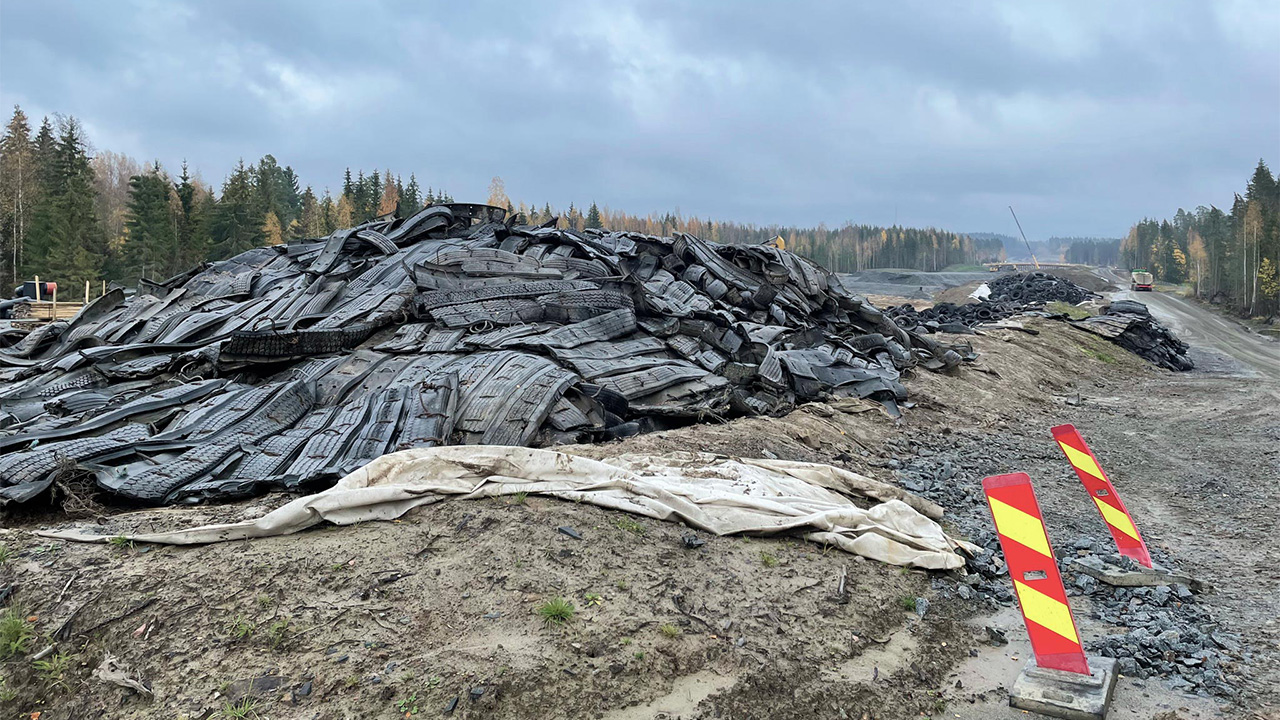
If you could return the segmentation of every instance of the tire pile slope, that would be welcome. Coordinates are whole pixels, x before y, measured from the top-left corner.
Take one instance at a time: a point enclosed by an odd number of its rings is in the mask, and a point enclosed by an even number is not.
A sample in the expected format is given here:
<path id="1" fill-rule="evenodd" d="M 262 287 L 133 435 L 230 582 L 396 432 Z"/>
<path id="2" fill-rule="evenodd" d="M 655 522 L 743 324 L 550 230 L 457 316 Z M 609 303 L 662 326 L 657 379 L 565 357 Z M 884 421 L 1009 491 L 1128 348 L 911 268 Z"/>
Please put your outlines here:
<path id="1" fill-rule="evenodd" d="M 258 248 L 160 283 L 143 282 L 133 298 L 117 289 L 94 301 L 72 320 L 43 326 L 0 354 L 0 504 L 28 501 L 45 493 L 57 473 L 87 471 L 116 498 L 146 504 L 189 502 L 325 484 L 390 451 L 450 444 L 548 445 L 608 439 L 708 419 L 786 412 L 798 403 L 829 395 L 871 398 L 893 408 L 907 396 L 899 375 L 913 365 L 944 371 L 973 356 L 903 329 L 810 260 L 771 247 L 718 245 L 684 234 L 668 237 L 596 231 L 578 233 L 519 224 L 498 207 L 454 204 L 429 207 L 409 218 L 384 217 L 322 238 Z"/>

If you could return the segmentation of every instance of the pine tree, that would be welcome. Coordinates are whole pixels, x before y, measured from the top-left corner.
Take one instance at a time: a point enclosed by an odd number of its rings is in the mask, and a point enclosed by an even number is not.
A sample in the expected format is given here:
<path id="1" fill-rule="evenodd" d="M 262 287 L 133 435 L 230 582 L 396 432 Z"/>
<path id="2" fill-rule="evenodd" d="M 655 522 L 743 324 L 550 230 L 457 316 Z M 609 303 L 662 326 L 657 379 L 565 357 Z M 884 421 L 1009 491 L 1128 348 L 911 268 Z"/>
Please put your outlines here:
<path id="1" fill-rule="evenodd" d="M 6 277 L 12 282 L 17 283 L 25 238 L 39 190 L 38 175 L 35 165 L 35 150 L 30 137 L 31 131 L 27 115 L 15 104 L 13 115 L 0 139 L 0 277 Z"/>
<path id="2" fill-rule="evenodd" d="M 600 212 L 595 202 L 593 201 L 586 216 L 585 227 L 598 229 L 602 227 Z"/>

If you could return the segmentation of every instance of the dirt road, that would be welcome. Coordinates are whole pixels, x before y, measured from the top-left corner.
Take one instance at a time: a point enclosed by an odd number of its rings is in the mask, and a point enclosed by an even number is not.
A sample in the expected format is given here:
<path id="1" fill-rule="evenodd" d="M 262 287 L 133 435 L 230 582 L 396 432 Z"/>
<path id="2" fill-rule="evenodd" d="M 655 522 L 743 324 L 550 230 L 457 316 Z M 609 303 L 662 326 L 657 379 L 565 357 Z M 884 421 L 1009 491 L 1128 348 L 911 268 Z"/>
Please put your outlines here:
<path id="1" fill-rule="evenodd" d="M 1181 339 L 1201 351 L 1199 359 L 1212 368 L 1227 372 L 1259 373 L 1274 379 L 1280 379 L 1280 343 L 1252 332 L 1240 324 L 1174 294 L 1162 292 L 1134 292 L 1126 290 L 1116 293 L 1117 298 L 1132 299 L 1145 303 L 1155 317 L 1173 329 Z M 1244 368 L 1232 368 L 1230 363 L 1223 364 L 1215 354 L 1225 355 L 1241 364 Z M 1125 281 L 1111 272 L 1112 278 L 1119 282 Z"/>

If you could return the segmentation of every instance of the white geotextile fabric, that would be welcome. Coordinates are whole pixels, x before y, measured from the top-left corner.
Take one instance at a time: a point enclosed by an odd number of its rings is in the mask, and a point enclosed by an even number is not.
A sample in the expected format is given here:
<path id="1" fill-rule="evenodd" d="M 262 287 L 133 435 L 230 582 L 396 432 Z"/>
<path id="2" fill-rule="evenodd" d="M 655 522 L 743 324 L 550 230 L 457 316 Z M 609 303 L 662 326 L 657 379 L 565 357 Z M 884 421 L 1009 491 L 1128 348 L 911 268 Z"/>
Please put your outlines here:
<path id="1" fill-rule="evenodd" d="M 961 568 L 965 560 L 954 550 L 961 544 L 947 536 L 930 516 L 941 517 L 941 507 L 889 485 L 828 465 L 761 459 L 734 459 L 706 453 L 676 453 L 662 456 L 626 455 L 599 461 L 549 450 L 501 446 L 450 446 L 402 451 L 385 455 L 347 476 L 330 489 L 295 500 L 257 519 L 160 533 L 125 535 L 133 541 L 171 544 L 197 544 L 290 534 L 326 521 L 342 526 L 370 520 L 391 520 L 416 507 L 454 497 L 467 499 L 525 493 L 547 495 L 664 520 L 679 521 L 716 535 L 776 533 L 797 530 L 807 539 L 886 563 L 930 569 Z M 74 530 L 38 532 L 43 536 L 73 540 L 106 542 L 110 537 Z M 879 501 L 869 509 L 860 508 L 841 492 Z"/>

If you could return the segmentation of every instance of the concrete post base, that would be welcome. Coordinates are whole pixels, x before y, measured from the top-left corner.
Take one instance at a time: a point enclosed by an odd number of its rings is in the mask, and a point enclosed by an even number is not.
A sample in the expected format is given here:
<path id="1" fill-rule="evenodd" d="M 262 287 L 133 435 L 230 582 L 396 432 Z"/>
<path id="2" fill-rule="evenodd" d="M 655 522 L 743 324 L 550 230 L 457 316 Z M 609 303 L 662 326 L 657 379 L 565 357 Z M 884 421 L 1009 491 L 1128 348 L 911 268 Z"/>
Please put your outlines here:
<path id="1" fill-rule="evenodd" d="M 1072 568 L 1078 572 L 1092 577 L 1105 584 L 1121 587 L 1137 587 L 1182 584 L 1197 592 L 1205 589 L 1203 583 L 1187 575 L 1175 573 L 1157 565 L 1154 569 L 1137 566 L 1132 570 L 1126 570 L 1117 565 L 1103 563 L 1094 558 L 1077 559 L 1072 562 Z"/>
<path id="2" fill-rule="evenodd" d="M 1091 671 L 1090 676 L 1038 667 L 1033 658 L 1016 680 L 1010 693 L 1010 706 L 1068 720 L 1104 720 L 1109 709 L 1116 681 L 1116 659 L 1090 656 L 1087 660 Z"/>

